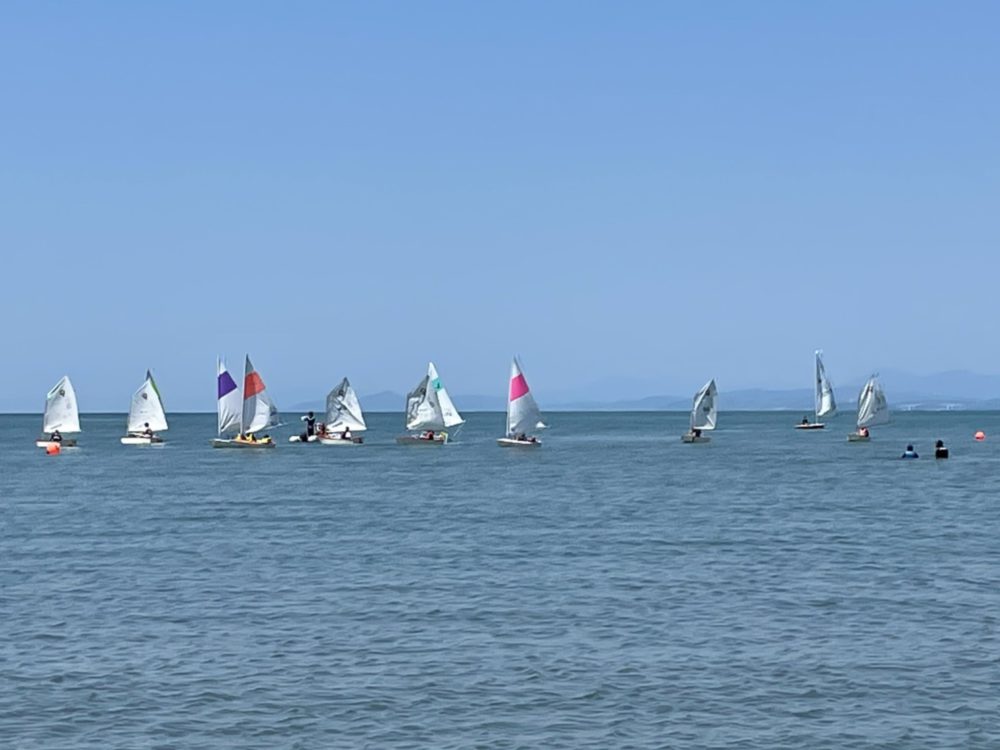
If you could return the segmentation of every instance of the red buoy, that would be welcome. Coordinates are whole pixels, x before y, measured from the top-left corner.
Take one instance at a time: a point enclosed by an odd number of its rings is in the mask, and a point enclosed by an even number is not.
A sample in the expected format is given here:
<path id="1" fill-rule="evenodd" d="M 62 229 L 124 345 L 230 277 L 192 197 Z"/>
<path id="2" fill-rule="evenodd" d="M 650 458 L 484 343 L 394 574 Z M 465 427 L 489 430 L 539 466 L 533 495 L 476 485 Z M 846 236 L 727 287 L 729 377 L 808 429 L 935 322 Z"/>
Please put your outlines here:
<path id="1" fill-rule="evenodd" d="M 985 432 L 984 432 L 980 430 L 975 433 L 974 437 L 976 441 L 984 441 L 986 437 Z"/>

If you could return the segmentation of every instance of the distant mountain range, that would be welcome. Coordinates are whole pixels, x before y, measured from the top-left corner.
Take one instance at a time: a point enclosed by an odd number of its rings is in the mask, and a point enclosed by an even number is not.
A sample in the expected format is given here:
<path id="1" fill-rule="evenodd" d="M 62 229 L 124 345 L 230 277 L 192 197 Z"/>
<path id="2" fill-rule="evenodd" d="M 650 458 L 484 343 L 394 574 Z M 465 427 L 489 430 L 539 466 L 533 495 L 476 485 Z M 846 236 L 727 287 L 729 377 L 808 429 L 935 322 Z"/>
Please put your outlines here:
<path id="1" fill-rule="evenodd" d="M 888 369 L 880 374 L 891 408 L 899 410 L 1000 410 L 1000 375 L 981 375 L 965 371 L 953 371 L 921 376 Z M 757 389 L 741 389 L 728 391 L 720 384 L 720 410 L 756 411 L 779 410 L 810 412 L 813 408 L 813 392 L 808 388 L 779 390 Z M 653 395 L 637 398 L 618 400 L 554 399 L 548 402 L 542 393 L 536 393 L 543 411 L 685 411 L 691 408 L 692 395 Z M 459 409 L 465 411 L 504 411 L 507 405 L 503 397 L 474 394 L 454 394 L 452 398 Z M 406 396 L 390 391 L 360 396 L 364 410 L 374 412 L 402 412 Z M 842 410 L 854 407 L 864 378 L 859 377 L 844 385 L 834 383 L 838 404 Z M 322 401 L 294 404 L 290 410 L 323 412 L 324 408 Z"/>

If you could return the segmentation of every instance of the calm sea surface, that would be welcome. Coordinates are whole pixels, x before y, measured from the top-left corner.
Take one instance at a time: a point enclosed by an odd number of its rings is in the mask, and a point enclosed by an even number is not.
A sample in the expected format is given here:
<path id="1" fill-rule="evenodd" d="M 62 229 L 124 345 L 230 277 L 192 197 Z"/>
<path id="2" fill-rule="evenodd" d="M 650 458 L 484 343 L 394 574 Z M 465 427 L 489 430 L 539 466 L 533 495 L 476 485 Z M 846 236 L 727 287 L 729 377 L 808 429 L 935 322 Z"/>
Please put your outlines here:
<path id="1" fill-rule="evenodd" d="M 495 447 L 504 416 L 474 413 L 457 443 L 441 448 L 395 446 L 400 415 L 371 415 L 370 443 L 357 449 L 289 445 L 285 427 L 276 451 L 212 451 L 215 415 L 174 416 L 164 447 L 129 449 L 118 444 L 124 415 L 85 416 L 80 448 L 51 458 L 32 446 L 41 418 L 0 415 L 0 748 L 57 748 L 921 748 L 1000 748 L 1000 413 L 901 413 L 866 446 L 845 443 L 851 420 L 841 416 L 825 432 L 796 433 L 797 414 L 723 413 L 711 445 L 681 445 L 685 414 L 552 414 L 542 450 L 518 451 Z M 954 457 L 935 463 L 931 445 L 938 436 L 949 442 Z M 895 458 L 910 441 L 923 455 L 911 463 Z M 971 440 L 976 428 L 988 432 L 985 444 Z"/>

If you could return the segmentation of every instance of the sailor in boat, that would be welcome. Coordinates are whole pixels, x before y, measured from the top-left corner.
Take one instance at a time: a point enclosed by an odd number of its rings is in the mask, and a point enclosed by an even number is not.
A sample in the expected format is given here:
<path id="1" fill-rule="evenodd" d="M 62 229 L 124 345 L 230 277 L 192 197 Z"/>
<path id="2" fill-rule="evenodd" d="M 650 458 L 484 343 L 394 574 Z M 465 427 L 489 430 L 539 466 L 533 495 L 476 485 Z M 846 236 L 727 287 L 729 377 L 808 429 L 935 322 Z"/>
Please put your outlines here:
<path id="1" fill-rule="evenodd" d="M 936 441 L 935 450 L 935 459 L 945 459 L 949 458 L 949 449 L 945 446 L 944 441 L 940 439 Z"/>
<path id="2" fill-rule="evenodd" d="M 318 437 L 327 437 L 327 429 L 325 423 L 318 423 L 316 427 L 316 433 Z"/>
<path id="3" fill-rule="evenodd" d="M 340 436 L 341 439 L 346 440 L 352 440 L 352 435 L 349 428 L 345 426 Z"/>
<path id="4" fill-rule="evenodd" d="M 49 441 L 56 443 L 62 443 L 63 437 L 58 429 L 56 429 L 50 434 Z"/>
<path id="5" fill-rule="evenodd" d="M 807 416 L 803 416 L 803 417 L 800 424 L 805 425 L 809 425 L 810 423 Z"/>
<path id="6" fill-rule="evenodd" d="M 150 426 L 148 422 L 145 422 L 143 431 L 141 433 L 142 436 L 151 439 L 155 437 L 154 433 Z"/>
<path id="7" fill-rule="evenodd" d="M 419 439 L 424 440 L 433 441 L 435 438 L 435 434 L 434 430 L 427 430 L 419 436 Z"/>
<path id="8" fill-rule="evenodd" d="M 306 432 L 301 436 L 302 442 L 307 442 L 308 438 L 314 436 L 316 432 L 316 420 L 313 411 L 309 411 L 307 415 L 302 416 L 300 419 L 306 423 Z"/>
<path id="9" fill-rule="evenodd" d="M 857 434 L 861 437 L 865 438 L 869 438 L 869 431 L 867 427 L 860 427 Z"/>
<path id="10" fill-rule="evenodd" d="M 702 430 L 699 428 L 695 428 L 692 430 L 692 434 L 694 438 L 700 438 L 702 434 Z"/>
<path id="11" fill-rule="evenodd" d="M 912 444 L 908 444 L 906 449 L 901 456 L 901 458 L 906 459 L 915 459 L 919 457 Z"/>

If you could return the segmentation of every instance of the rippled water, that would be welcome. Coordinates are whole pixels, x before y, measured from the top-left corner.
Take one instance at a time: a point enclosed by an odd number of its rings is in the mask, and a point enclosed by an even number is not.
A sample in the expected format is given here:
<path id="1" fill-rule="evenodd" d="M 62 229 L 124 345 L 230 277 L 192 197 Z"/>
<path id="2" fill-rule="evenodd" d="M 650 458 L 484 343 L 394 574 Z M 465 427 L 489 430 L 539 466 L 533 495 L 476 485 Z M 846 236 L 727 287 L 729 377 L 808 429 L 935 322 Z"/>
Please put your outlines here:
<path id="1" fill-rule="evenodd" d="M 970 439 L 977 428 L 1000 440 L 1000 414 L 901 414 L 868 445 L 846 444 L 847 418 L 822 433 L 792 431 L 797 414 L 725 414 L 711 445 L 680 445 L 684 415 L 556 414 L 540 451 L 500 450 L 491 441 L 503 427 L 502 415 L 473 414 L 459 442 L 441 449 L 393 446 L 399 415 L 373 415 L 369 444 L 355 449 L 287 445 L 265 453 L 210 450 L 214 415 L 177 416 L 162 448 L 126 448 L 117 444 L 123 416 L 85 416 L 80 449 L 49 458 L 31 445 L 38 417 L 0 417 L 0 746 L 18 748 L 467 748 L 701 747 L 705 748 L 1000 747 L 1000 486 L 998 445 Z M 950 443 L 954 457 L 944 463 L 928 458 L 938 436 Z M 895 459 L 907 441 L 924 451 L 918 462 Z"/>

